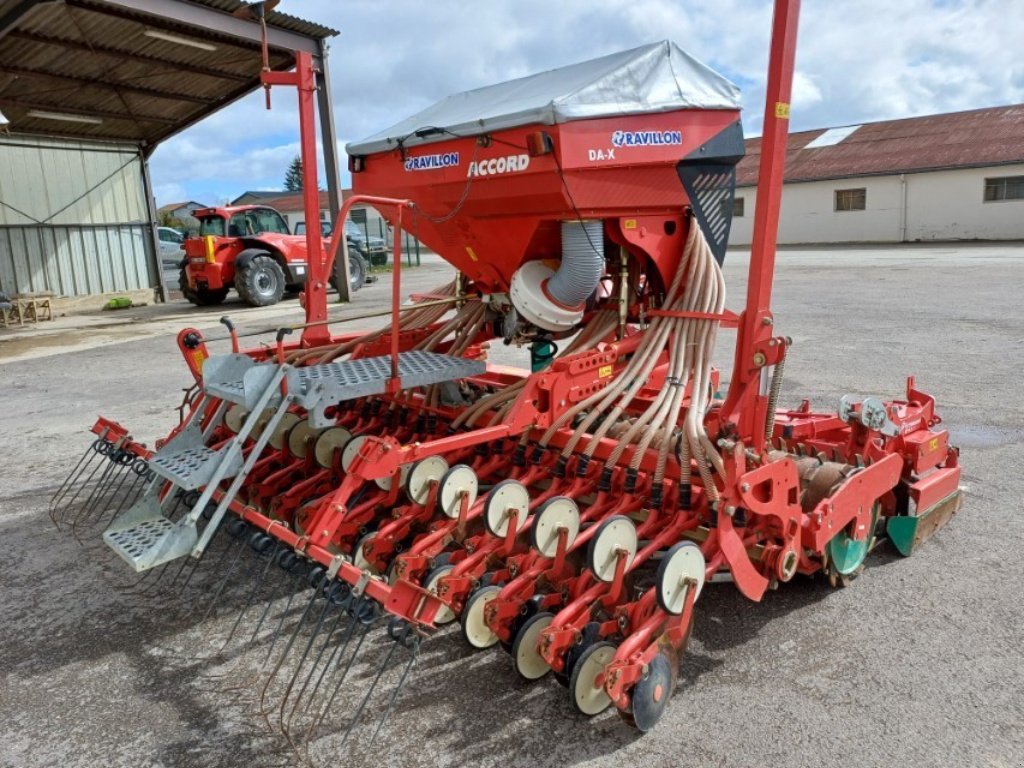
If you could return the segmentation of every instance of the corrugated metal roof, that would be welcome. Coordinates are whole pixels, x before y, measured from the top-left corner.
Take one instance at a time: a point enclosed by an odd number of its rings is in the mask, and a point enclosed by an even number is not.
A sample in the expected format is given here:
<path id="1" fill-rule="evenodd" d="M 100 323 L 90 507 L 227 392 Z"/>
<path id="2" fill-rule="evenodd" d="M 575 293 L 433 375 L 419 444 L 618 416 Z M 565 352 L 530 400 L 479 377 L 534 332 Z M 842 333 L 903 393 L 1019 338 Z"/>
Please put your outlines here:
<path id="1" fill-rule="evenodd" d="M 151 145 L 184 128 L 226 104 L 258 88 L 262 61 L 259 44 L 204 28 L 191 27 L 104 3 L 100 0 L 68 0 L 37 5 L 0 38 L 0 107 L 11 122 L 13 132 L 132 142 Z M 334 30 L 275 11 L 267 16 L 269 25 L 316 40 L 335 34 Z M 211 51 L 147 36 L 145 31 L 157 29 L 209 44 Z M 195 4 L 228 14 L 244 5 L 240 0 L 191 0 Z M 287 69 L 294 65 L 293 52 L 271 48 L 269 61 L 273 69 Z M 0 0 L 0 20 L 14 10 L 21 0 Z M 41 111 L 81 118 L 80 123 L 38 116 Z"/>
<path id="2" fill-rule="evenodd" d="M 791 133 L 788 141 L 785 180 L 794 182 L 972 167 L 982 167 L 1024 162 L 1024 105 L 1006 106 L 864 124 L 838 143 L 816 148 L 807 147 L 831 128 Z M 761 138 L 753 138 L 746 141 L 746 154 L 737 168 L 737 185 L 756 186 L 761 152 Z"/>

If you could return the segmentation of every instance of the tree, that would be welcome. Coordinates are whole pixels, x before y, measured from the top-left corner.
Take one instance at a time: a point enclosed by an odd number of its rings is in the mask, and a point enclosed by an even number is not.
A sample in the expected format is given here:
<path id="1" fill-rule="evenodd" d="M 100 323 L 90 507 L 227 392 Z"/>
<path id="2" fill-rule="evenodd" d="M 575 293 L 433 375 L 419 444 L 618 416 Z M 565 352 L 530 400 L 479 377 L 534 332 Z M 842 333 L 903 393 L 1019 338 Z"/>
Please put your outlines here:
<path id="1" fill-rule="evenodd" d="M 303 180 L 303 164 L 300 156 L 296 155 L 293 159 L 288 168 L 284 180 L 284 189 L 289 192 L 297 192 L 302 190 Z"/>

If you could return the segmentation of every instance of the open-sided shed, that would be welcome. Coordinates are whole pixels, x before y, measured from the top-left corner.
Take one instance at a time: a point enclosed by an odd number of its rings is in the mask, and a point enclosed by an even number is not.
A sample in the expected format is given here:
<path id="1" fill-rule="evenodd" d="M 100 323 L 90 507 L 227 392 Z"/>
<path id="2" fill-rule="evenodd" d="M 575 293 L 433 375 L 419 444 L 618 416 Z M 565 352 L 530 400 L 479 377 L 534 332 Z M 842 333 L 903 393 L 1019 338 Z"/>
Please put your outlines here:
<path id="1" fill-rule="evenodd" d="M 9 134 L 0 134 L 0 288 L 10 293 L 51 292 L 60 295 L 81 295 L 152 288 L 162 291 L 148 159 L 155 147 L 162 141 L 260 87 L 262 31 L 257 7 L 235 0 L 0 0 L 0 109 Z M 332 29 L 272 10 L 265 15 L 270 68 L 290 70 L 297 50 L 312 54 L 318 69 L 318 103 L 331 209 L 340 206 L 340 187 L 330 97 L 326 39 L 336 34 Z"/>

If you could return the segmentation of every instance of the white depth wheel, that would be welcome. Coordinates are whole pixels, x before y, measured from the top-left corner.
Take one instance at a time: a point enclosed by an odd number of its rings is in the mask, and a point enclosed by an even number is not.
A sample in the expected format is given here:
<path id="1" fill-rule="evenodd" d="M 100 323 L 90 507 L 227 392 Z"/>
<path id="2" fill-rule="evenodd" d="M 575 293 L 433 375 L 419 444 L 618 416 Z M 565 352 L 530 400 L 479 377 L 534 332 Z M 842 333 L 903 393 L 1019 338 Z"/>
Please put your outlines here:
<path id="1" fill-rule="evenodd" d="M 541 555 L 552 559 L 557 553 L 560 530 L 566 529 L 568 533 L 566 549 L 572 545 L 580 529 L 580 511 L 574 500 L 564 496 L 556 496 L 547 501 L 537 510 L 531 532 L 533 548 Z"/>
<path id="2" fill-rule="evenodd" d="M 545 612 L 536 614 L 524 623 L 515 637 L 512 650 L 513 662 L 515 669 L 520 676 L 527 680 L 538 680 L 552 670 L 539 652 L 539 643 L 541 632 L 549 626 L 554 618 L 553 614 Z"/>
<path id="3" fill-rule="evenodd" d="M 354 437 L 349 440 L 342 451 L 341 462 L 342 470 L 347 473 L 358 452 L 362 445 L 366 442 L 367 438 L 364 434 Z"/>
<path id="4" fill-rule="evenodd" d="M 424 589 L 436 595 L 438 585 L 442 577 L 447 575 L 454 570 L 454 565 L 444 565 L 436 568 L 429 573 L 423 585 Z M 455 614 L 448 605 L 443 605 L 438 610 L 433 623 L 438 626 L 446 625 L 457 619 Z"/>
<path id="5" fill-rule="evenodd" d="M 612 642 L 600 641 L 592 645 L 583 652 L 574 667 L 570 682 L 570 692 L 573 704 L 579 712 L 587 716 L 594 716 L 608 708 L 612 703 L 603 686 L 597 686 L 596 679 L 612 661 L 616 652 L 616 647 Z"/>
<path id="6" fill-rule="evenodd" d="M 412 464 L 404 464 L 399 466 L 399 486 L 404 488 L 409 472 L 412 468 Z M 392 476 L 387 476 L 375 479 L 375 482 L 380 489 L 386 491 L 390 491 L 392 487 Z"/>
<path id="7" fill-rule="evenodd" d="M 296 458 L 305 458 L 308 454 L 310 446 L 314 444 L 317 437 L 321 431 L 312 427 L 306 419 L 302 419 L 295 424 L 289 431 L 286 439 L 286 443 L 290 454 Z"/>
<path id="8" fill-rule="evenodd" d="M 474 503 L 477 497 L 479 484 L 477 476 L 472 468 L 464 464 L 460 464 L 448 469 L 441 479 L 437 497 L 440 510 L 448 518 L 457 519 L 460 513 L 462 494 L 466 493 L 470 507 Z"/>
<path id="9" fill-rule="evenodd" d="M 447 460 L 440 456 L 429 456 L 413 464 L 406 479 L 405 489 L 408 497 L 411 502 L 422 505 L 426 503 L 432 482 L 439 482 L 449 468 Z"/>
<path id="10" fill-rule="evenodd" d="M 698 598 L 704 585 L 706 564 L 705 559 L 698 545 L 688 540 L 675 544 L 664 556 L 658 568 L 656 582 L 656 597 L 661 608 L 672 615 L 680 615 L 683 611 L 687 593 L 686 580 L 693 580 L 696 591 L 694 599 Z"/>
<path id="11" fill-rule="evenodd" d="M 275 413 L 276 408 L 265 408 L 259 415 L 248 435 L 248 439 L 254 442 L 258 440 L 266 426 Z"/>
<path id="12" fill-rule="evenodd" d="M 489 627 L 485 619 L 485 609 L 487 604 L 496 598 L 502 587 L 495 585 L 490 585 L 476 591 L 467 603 L 462 615 L 462 633 L 467 642 L 474 648 L 483 649 L 490 647 L 497 643 L 499 638 Z"/>
<path id="13" fill-rule="evenodd" d="M 588 554 L 588 564 L 591 570 L 599 580 L 608 583 L 614 580 L 619 550 L 627 553 L 625 566 L 628 571 L 636 554 L 638 543 L 636 528 L 631 520 L 625 516 L 617 515 L 604 521 L 591 541 Z"/>
<path id="14" fill-rule="evenodd" d="M 486 530 L 494 536 L 501 538 L 505 537 L 508 531 L 510 510 L 518 511 L 517 521 L 517 532 L 522 529 L 528 516 L 530 499 L 528 489 L 519 481 L 512 479 L 507 479 L 496 484 L 488 494 L 484 512 L 484 519 Z"/>
<path id="15" fill-rule="evenodd" d="M 294 426 L 301 420 L 300 416 L 292 412 L 287 412 L 283 414 L 269 440 L 269 444 L 276 450 L 280 450 L 284 447 L 287 433 Z"/>
<path id="16" fill-rule="evenodd" d="M 317 464 L 324 469 L 333 469 L 335 451 L 344 449 L 352 437 L 352 432 L 342 427 L 331 427 L 321 433 L 314 444 L 314 454 Z"/>
<path id="17" fill-rule="evenodd" d="M 224 422 L 228 430 L 236 435 L 241 429 L 248 414 L 244 407 L 237 403 L 230 406 L 225 415 Z"/>
<path id="18" fill-rule="evenodd" d="M 361 570 L 368 571 L 373 574 L 377 574 L 377 569 L 366 557 L 363 550 L 366 543 L 378 534 L 374 531 L 365 534 L 358 540 L 352 552 L 352 563 Z"/>

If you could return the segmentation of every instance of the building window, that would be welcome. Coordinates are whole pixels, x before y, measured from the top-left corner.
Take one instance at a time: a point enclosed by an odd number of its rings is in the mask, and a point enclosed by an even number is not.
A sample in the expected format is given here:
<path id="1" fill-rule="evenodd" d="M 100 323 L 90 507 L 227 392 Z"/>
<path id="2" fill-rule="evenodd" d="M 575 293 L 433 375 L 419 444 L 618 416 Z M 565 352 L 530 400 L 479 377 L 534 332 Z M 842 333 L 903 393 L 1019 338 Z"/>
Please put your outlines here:
<path id="1" fill-rule="evenodd" d="M 835 190 L 835 211 L 839 212 L 844 211 L 862 211 L 866 210 L 866 188 Z"/>
<path id="2" fill-rule="evenodd" d="M 733 201 L 732 212 L 733 217 L 743 217 L 745 209 L 745 197 L 735 197 Z"/>
<path id="3" fill-rule="evenodd" d="M 987 202 L 1013 200 L 1024 200 L 1024 176 L 1010 176 L 1006 177 L 985 178 L 984 201 Z"/>

